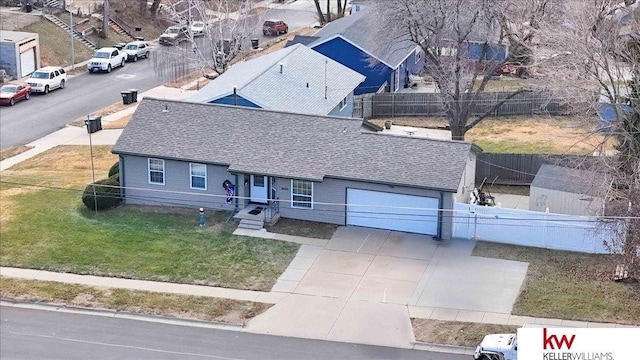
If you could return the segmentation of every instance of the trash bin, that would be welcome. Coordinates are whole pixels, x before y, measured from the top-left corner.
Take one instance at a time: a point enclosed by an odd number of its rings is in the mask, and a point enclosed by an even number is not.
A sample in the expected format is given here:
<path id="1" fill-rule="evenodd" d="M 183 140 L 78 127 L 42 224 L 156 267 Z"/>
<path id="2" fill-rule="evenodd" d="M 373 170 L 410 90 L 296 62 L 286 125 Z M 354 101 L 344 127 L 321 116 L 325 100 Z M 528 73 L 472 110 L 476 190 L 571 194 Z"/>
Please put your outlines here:
<path id="1" fill-rule="evenodd" d="M 85 122 L 86 124 L 88 133 L 94 133 L 102 129 L 101 122 L 101 116 L 89 116 Z"/>
<path id="2" fill-rule="evenodd" d="M 26 4 L 25 7 L 25 12 L 27 13 L 31 13 L 33 9 L 32 5 L 30 4 Z"/>
<path id="3" fill-rule="evenodd" d="M 259 47 L 259 39 L 253 39 L 251 40 L 252 48 L 254 49 L 258 49 Z"/>
<path id="4" fill-rule="evenodd" d="M 137 102 L 137 99 L 138 89 L 129 89 L 126 91 L 130 91 L 132 94 L 132 102 Z"/>
<path id="5" fill-rule="evenodd" d="M 127 105 L 132 103 L 133 101 L 133 95 L 131 91 L 129 90 L 125 90 L 127 91 L 122 91 L 121 93 L 123 101 L 123 104 Z"/>

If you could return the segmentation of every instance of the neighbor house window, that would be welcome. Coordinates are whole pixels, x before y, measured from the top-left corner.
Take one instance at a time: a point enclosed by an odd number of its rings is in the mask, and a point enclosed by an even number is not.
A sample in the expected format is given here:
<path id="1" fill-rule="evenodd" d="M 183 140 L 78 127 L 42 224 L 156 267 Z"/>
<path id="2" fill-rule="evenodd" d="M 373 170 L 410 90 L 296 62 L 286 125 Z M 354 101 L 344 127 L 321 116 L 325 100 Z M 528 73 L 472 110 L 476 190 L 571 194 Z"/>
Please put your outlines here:
<path id="1" fill-rule="evenodd" d="M 415 64 L 418 64 L 422 58 L 422 52 L 420 48 L 417 48 L 415 54 Z"/>
<path id="2" fill-rule="evenodd" d="M 313 184 L 311 181 L 297 180 L 293 179 L 291 184 L 292 194 L 292 201 L 291 206 L 294 208 L 301 208 L 312 209 L 313 199 Z"/>
<path id="3" fill-rule="evenodd" d="M 206 165 L 200 164 L 190 163 L 190 177 L 191 185 L 190 185 L 192 189 L 197 189 L 206 190 Z"/>
<path id="4" fill-rule="evenodd" d="M 152 184 L 158 184 L 163 185 L 165 184 L 164 175 L 164 160 L 159 159 L 155 159 L 149 158 L 148 161 L 149 183 Z"/>
<path id="5" fill-rule="evenodd" d="M 347 103 L 347 97 L 345 97 L 340 103 L 340 110 L 344 109 L 346 107 Z"/>

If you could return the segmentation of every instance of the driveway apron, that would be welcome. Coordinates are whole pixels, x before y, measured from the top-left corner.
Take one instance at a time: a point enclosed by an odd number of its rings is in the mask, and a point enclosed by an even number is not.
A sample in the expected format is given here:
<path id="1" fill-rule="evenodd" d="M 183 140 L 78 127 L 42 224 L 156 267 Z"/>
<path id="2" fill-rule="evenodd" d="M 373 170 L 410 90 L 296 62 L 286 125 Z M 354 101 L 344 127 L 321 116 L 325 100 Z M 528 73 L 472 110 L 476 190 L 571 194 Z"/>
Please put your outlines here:
<path id="1" fill-rule="evenodd" d="M 410 348 L 414 340 L 408 307 L 442 308 L 510 313 L 527 269 L 527 263 L 470 257 L 475 241 L 436 241 L 430 236 L 359 227 L 339 227 L 331 239 L 324 247 L 303 245 L 289 267 L 278 280 L 272 291 L 290 294 L 268 310 L 250 321 L 248 330 L 263 333 L 319 339 Z"/>

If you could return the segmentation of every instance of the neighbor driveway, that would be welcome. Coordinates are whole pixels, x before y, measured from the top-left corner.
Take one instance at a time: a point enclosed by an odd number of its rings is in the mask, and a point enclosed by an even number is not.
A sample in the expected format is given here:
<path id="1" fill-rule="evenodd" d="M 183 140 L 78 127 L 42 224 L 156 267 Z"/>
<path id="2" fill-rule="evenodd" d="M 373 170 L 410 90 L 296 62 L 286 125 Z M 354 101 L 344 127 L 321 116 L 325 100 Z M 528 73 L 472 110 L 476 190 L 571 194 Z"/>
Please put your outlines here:
<path id="1" fill-rule="evenodd" d="M 339 227 L 332 239 L 323 246 L 303 245 L 289 267 L 282 275 L 272 291 L 292 294 L 250 322 L 250 328 L 279 335 L 290 335 L 341 341 L 369 343 L 375 338 L 378 344 L 406 347 L 413 341 L 408 306 L 430 309 L 500 313 L 510 314 L 529 264 L 520 262 L 476 257 L 470 256 L 476 242 L 465 240 L 436 241 L 430 236 L 359 227 Z M 300 328 L 306 329 L 300 334 Z"/>

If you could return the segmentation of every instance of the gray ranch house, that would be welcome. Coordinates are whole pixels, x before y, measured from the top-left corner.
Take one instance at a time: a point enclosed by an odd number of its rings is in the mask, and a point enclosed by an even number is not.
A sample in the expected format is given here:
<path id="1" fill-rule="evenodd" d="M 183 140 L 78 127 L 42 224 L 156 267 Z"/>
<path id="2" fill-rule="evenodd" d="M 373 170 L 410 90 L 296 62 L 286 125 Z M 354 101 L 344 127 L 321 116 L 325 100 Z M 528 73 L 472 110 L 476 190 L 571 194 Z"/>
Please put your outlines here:
<path id="1" fill-rule="evenodd" d="M 120 181 L 125 202 L 131 204 L 168 205 L 233 211 L 244 226 L 276 222 L 280 217 L 346 225 L 353 225 L 425 234 L 444 239 L 451 238 L 453 206 L 456 199 L 466 199 L 474 184 L 476 152 L 480 150 L 471 143 L 382 134 L 366 130 L 361 119 L 298 114 L 243 107 L 144 98 L 112 150 L 120 159 Z"/>

